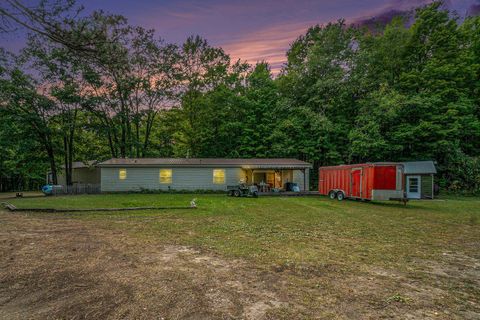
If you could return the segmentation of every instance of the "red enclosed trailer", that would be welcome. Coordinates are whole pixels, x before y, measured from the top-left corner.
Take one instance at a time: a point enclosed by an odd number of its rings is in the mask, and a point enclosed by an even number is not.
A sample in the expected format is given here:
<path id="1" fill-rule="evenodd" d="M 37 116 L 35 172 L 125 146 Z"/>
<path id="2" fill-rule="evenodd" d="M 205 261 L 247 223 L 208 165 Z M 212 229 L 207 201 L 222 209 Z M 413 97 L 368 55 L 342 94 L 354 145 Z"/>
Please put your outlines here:
<path id="1" fill-rule="evenodd" d="M 332 166 L 319 168 L 319 192 L 323 195 L 327 195 L 331 198 L 341 200 L 348 198 L 370 200 L 397 200 L 404 199 L 404 173 L 403 165 L 398 163 L 366 163 L 362 164 Z"/>

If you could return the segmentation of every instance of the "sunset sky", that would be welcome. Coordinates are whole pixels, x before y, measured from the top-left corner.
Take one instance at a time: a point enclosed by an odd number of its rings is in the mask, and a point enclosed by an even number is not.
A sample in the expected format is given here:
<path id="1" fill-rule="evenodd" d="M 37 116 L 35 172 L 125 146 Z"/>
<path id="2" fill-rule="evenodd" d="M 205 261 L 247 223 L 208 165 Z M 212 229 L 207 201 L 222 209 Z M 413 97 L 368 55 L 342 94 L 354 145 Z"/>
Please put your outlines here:
<path id="1" fill-rule="evenodd" d="M 388 17 L 396 12 L 403 11 L 431 2 L 430 0 L 269 0 L 234 0 L 230 1 L 212 0 L 100 0 L 76 0 L 83 5 L 87 12 L 100 9 L 108 12 L 121 14 L 127 17 L 132 24 L 155 29 L 158 35 L 169 42 L 181 43 L 189 35 L 198 34 L 206 38 L 212 45 L 221 46 L 235 59 L 240 58 L 253 63 L 260 60 L 265 60 L 271 63 L 274 71 L 278 71 L 285 59 L 285 53 L 291 43 L 310 26 L 344 18 L 347 22 L 358 23 L 373 17 Z M 480 11 L 480 0 L 447 0 L 446 5 L 458 12 L 460 16 Z M 24 37 L 17 35 L 0 35 L 0 43 L 9 49 L 16 50 L 24 45 Z M 35 3 L 35 0 L 28 0 L 27 3 Z"/>

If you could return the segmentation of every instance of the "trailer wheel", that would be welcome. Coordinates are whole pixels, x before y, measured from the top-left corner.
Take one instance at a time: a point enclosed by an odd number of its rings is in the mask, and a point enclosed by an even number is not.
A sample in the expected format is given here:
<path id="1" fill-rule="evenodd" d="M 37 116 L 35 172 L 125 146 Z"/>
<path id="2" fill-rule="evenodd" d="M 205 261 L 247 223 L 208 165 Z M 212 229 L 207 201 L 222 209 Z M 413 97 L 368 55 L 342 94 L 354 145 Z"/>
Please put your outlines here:
<path id="1" fill-rule="evenodd" d="M 254 198 L 258 198 L 258 192 L 256 191 L 255 192 L 254 191 L 252 195 Z"/>
<path id="2" fill-rule="evenodd" d="M 332 190 L 331 192 L 330 190 L 328 197 L 329 195 L 329 198 L 333 200 L 337 197 L 337 193 L 336 192 Z"/>
<path id="3" fill-rule="evenodd" d="M 339 201 L 343 201 L 345 197 L 344 193 L 341 191 L 337 193 L 337 200 Z"/>
<path id="4" fill-rule="evenodd" d="M 233 193 L 234 196 L 236 197 L 240 197 L 240 191 L 239 190 L 235 190 Z"/>

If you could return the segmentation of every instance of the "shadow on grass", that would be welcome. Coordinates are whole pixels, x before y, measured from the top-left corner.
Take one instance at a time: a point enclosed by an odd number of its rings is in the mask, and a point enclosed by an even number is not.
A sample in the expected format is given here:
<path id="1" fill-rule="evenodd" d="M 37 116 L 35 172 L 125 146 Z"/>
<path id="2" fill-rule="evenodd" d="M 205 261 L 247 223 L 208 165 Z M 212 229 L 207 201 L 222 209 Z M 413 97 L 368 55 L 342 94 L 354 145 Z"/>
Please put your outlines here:
<path id="1" fill-rule="evenodd" d="M 367 201 L 360 201 L 363 203 L 373 205 L 378 207 L 382 207 L 395 208 L 409 210 L 425 210 L 426 208 L 421 206 L 417 206 L 412 202 L 408 202 L 406 205 L 402 203 L 394 201 L 371 201 L 365 202 Z"/>

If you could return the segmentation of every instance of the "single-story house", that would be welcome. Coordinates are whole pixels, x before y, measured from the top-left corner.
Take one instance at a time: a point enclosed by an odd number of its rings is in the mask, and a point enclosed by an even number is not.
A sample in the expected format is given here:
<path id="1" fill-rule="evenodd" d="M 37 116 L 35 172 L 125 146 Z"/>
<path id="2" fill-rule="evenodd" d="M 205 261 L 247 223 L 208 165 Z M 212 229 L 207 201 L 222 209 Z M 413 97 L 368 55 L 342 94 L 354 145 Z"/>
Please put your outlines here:
<path id="1" fill-rule="evenodd" d="M 407 197 L 411 199 L 434 199 L 434 176 L 437 172 L 435 165 L 433 161 L 414 161 L 412 162 L 403 162 L 405 179 L 405 192 L 407 193 Z"/>
<path id="2" fill-rule="evenodd" d="M 101 174 L 101 192 L 137 191 L 142 189 L 153 190 L 226 190 L 227 185 L 235 185 L 241 183 L 267 185 L 273 188 L 284 189 L 287 182 L 297 183 L 301 190 L 309 190 L 309 170 L 313 166 L 309 163 L 294 159 L 236 159 L 214 158 L 114 158 L 98 164 Z"/>

